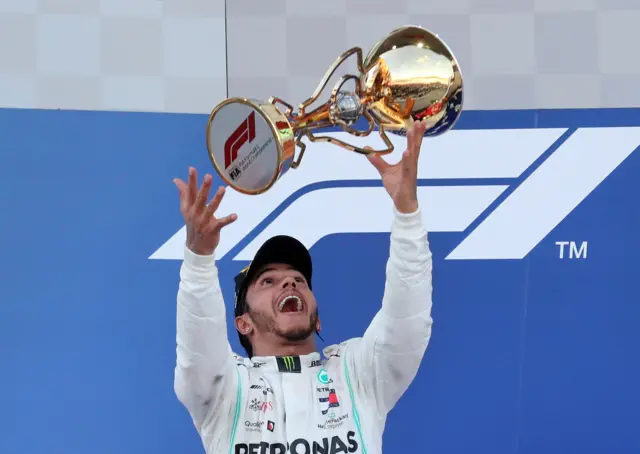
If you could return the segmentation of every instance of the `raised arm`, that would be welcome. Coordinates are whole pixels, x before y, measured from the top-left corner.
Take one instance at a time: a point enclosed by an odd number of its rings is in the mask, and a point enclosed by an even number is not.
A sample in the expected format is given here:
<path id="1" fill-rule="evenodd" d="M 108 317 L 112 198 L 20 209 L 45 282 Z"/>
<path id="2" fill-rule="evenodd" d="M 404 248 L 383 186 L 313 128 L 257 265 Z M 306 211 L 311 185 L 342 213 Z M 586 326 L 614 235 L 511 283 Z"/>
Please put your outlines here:
<path id="1" fill-rule="evenodd" d="M 396 211 L 391 232 L 390 254 L 386 267 L 386 280 L 382 306 L 372 321 L 360 342 L 355 345 L 353 359 L 358 378 L 366 388 L 374 393 L 379 414 L 384 415 L 390 411 L 414 379 L 430 340 L 432 323 L 431 313 L 432 301 L 432 257 L 423 225 L 420 210 L 410 214 L 403 214 Z"/>
<path id="2" fill-rule="evenodd" d="M 386 266 L 386 279 L 382 306 L 372 321 L 364 335 L 351 349 L 350 361 L 356 374 L 356 379 L 367 395 L 374 395 L 379 416 L 383 416 L 391 410 L 415 377 L 431 337 L 432 320 L 431 316 L 432 300 L 432 255 L 417 198 L 417 163 L 425 125 L 417 122 L 408 135 L 408 146 L 401 161 L 394 165 L 389 165 L 379 157 L 369 158 L 379 171 L 385 187 L 394 201 L 394 214 L 390 238 L 390 254 Z"/>
<path id="3" fill-rule="evenodd" d="M 187 227 L 187 239 L 184 250 L 184 260 L 180 270 L 180 279 L 177 301 L 176 365 L 175 369 L 174 388 L 178 398 L 188 410 L 199 431 L 213 407 L 223 412 L 224 397 L 234 395 L 230 392 L 237 384 L 234 357 L 227 337 L 226 314 L 214 256 L 215 248 L 219 242 L 220 229 L 234 221 L 236 216 L 232 215 L 219 219 L 215 218 L 214 213 L 222 198 L 224 190 L 220 189 L 207 207 L 206 202 L 212 179 L 207 175 L 201 188 L 197 191 L 197 175 L 195 169 L 190 169 L 188 185 L 180 180 L 174 181 L 180 192 L 181 208 Z"/>

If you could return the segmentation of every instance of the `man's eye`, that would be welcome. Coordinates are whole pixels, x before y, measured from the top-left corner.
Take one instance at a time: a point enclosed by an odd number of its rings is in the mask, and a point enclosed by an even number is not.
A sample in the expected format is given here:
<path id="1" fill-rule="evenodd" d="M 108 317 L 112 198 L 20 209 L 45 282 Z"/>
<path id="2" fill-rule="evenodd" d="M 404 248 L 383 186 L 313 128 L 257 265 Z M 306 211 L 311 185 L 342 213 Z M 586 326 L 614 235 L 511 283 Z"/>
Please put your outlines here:
<path id="1" fill-rule="evenodd" d="M 264 278 L 263 280 L 263 284 L 270 285 L 273 281 L 273 279 L 271 278 Z"/>
<path id="2" fill-rule="evenodd" d="M 300 277 L 298 277 L 296 278 L 297 282 L 303 283 L 305 282 L 304 278 Z"/>

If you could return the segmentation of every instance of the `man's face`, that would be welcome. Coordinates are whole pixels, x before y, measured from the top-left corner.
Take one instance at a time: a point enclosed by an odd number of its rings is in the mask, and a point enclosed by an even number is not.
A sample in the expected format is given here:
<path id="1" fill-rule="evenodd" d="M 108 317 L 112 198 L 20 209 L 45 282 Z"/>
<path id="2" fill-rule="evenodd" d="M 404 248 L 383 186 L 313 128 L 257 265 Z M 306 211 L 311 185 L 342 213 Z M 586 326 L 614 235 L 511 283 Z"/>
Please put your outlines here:
<path id="1" fill-rule="evenodd" d="M 314 333 L 317 328 L 317 303 L 303 275 L 289 266 L 280 264 L 275 264 L 264 267 L 249 287 L 247 292 L 248 314 L 254 325 L 254 329 L 263 334 L 270 333 L 292 342 L 304 340 Z"/>

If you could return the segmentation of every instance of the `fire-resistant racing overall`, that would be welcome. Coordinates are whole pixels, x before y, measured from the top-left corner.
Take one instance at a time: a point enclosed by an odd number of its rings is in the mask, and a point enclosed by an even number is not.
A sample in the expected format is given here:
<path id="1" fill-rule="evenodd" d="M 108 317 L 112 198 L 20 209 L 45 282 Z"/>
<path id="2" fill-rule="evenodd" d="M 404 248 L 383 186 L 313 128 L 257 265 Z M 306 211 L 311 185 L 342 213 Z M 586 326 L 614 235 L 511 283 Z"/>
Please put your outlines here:
<path id="1" fill-rule="evenodd" d="M 420 210 L 410 214 L 403 214 L 394 209 L 390 240 L 390 254 L 386 267 L 386 280 L 382 305 L 363 335 L 323 349 L 324 358 L 318 353 L 299 356 L 244 358 L 232 352 L 227 335 L 226 314 L 214 256 L 196 255 L 185 247 L 177 300 L 177 354 L 174 386 L 176 394 L 191 416 L 208 454 L 326 454 L 347 453 L 382 454 L 382 437 L 387 415 L 414 379 L 430 339 L 432 324 L 432 257 Z M 343 300 L 327 304 L 349 304 Z M 378 306 L 379 300 L 367 302 Z"/>

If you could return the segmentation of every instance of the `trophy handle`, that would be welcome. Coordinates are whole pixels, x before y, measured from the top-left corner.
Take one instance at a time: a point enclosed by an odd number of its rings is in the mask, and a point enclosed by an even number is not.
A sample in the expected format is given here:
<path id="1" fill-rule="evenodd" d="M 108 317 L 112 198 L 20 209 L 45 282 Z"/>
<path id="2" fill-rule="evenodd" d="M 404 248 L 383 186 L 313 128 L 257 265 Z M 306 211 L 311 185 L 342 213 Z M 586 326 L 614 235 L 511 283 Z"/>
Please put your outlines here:
<path id="1" fill-rule="evenodd" d="M 294 110 L 293 106 L 288 103 L 280 98 L 273 96 L 271 96 L 268 100 L 268 102 L 274 105 L 278 103 L 286 107 L 286 111 L 283 113 L 287 116 L 285 117 L 291 118 L 293 114 L 293 110 Z"/>
<path id="2" fill-rule="evenodd" d="M 394 146 L 387 136 L 385 129 L 381 126 L 379 126 L 378 131 L 380 137 L 383 141 L 386 147 L 381 150 L 372 150 L 359 147 L 329 136 L 316 136 L 311 131 L 307 131 L 302 137 L 306 136 L 312 142 L 329 142 L 340 146 L 345 149 L 367 155 L 370 154 L 386 155 L 394 151 Z M 366 117 L 370 124 L 368 131 L 363 131 L 353 130 L 352 128 L 346 127 L 346 131 L 356 136 L 367 136 L 373 129 L 375 125 L 373 119 L 369 113 L 365 111 L 363 115 Z"/>
<path id="3" fill-rule="evenodd" d="M 305 109 L 318 100 L 322 92 L 337 69 L 345 60 L 356 53 L 357 58 L 357 67 L 360 74 L 365 73 L 362 48 L 355 47 L 344 52 L 329 68 L 311 96 L 299 105 L 299 110 L 296 114 L 292 105 L 277 97 L 271 96 L 268 102 L 272 104 L 280 104 L 286 108 L 285 115 L 292 120 L 304 122 L 309 121 L 309 116 L 313 117 L 314 123 L 314 129 L 317 129 L 334 125 L 339 125 L 344 131 L 356 136 L 368 136 L 375 127 L 375 121 L 365 106 L 362 115 L 367 119 L 368 127 L 366 131 L 361 131 L 353 128 L 340 118 L 329 119 L 329 106 L 335 103 L 340 88 L 347 80 L 351 79 L 355 81 L 357 95 L 361 100 L 362 90 L 359 78 L 353 75 L 344 75 L 335 86 L 328 102 L 311 113 L 307 115 Z M 305 136 L 312 142 L 328 142 L 339 146 L 345 149 L 366 155 L 373 154 L 384 155 L 393 152 L 394 148 L 383 127 L 379 127 L 378 132 L 386 147 L 381 150 L 372 150 L 359 147 L 329 136 L 315 136 L 310 130 L 303 127 L 295 142 L 300 150 L 298 155 L 291 164 L 291 169 L 296 169 L 300 164 L 307 146 L 302 140 Z"/>
<path id="4" fill-rule="evenodd" d="M 341 147 L 347 150 L 366 155 L 374 154 L 379 155 L 385 155 L 394 151 L 394 146 L 388 137 L 384 128 L 379 126 L 378 132 L 386 147 L 381 150 L 377 150 L 367 149 L 353 145 L 336 138 L 328 136 L 315 136 L 311 131 L 307 131 L 296 139 L 296 144 L 300 149 L 298 156 L 291 164 L 291 168 L 295 169 L 299 166 L 306 148 L 306 144 L 302 140 L 303 137 L 307 137 L 311 142 L 328 142 Z M 373 119 L 369 113 L 365 111 L 364 115 L 370 123 L 369 131 L 373 129 Z M 354 135 L 361 136 L 367 135 L 366 132 L 353 130 L 355 131 Z"/>
<path id="5" fill-rule="evenodd" d="M 328 69 L 313 93 L 310 98 L 301 103 L 299 107 L 299 116 L 303 116 L 307 107 L 314 103 L 318 98 L 339 66 L 348 58 L 355 53 L 357 56 L 357 67 L 360 74 L 364 73 L 363 53 L 362 49 L 357 46 L 346 51 L 337 59 L 334 62 Z"/>

